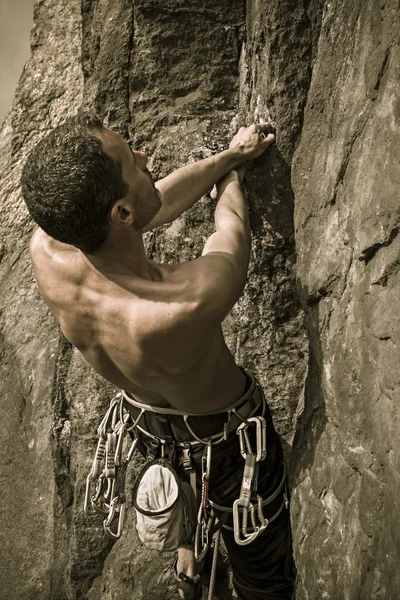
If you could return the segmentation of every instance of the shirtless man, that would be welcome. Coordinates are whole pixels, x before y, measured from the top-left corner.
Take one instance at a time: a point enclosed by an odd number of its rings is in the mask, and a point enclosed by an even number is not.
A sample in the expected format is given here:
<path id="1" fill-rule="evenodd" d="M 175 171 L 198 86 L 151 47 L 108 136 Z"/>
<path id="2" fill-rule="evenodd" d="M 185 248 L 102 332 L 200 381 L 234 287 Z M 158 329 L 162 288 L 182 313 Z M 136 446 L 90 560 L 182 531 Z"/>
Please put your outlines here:
<path id="1" fill-rule="evenodd" d="M 276 140 L 267 123 L 239 129 L 228 149 L 216 155 L 180 168 L 155 184 L 147 167 L 148 157 L 145 152 L 132 150 L 122 138 L 89 114 L 70 119 L 43 139 L 30 154 L 22 176 L 23 195 L 31 214 L 39 226 L 32 238 L 30 248 L 35 277 L 42 295 L 66 337 L 98 373 L 121 389 L 130 392 L 135 400 L 159 408 L 172 408 L 183 412 L 207 415 L 221 411 L 243 395 L 246 388 L 246 375 L 236 364 L 224 341 L 221 323 L 241 294 L 246 282 L 251 242 L 248 212 L 241 190 L 244 163 L 261 155 Z M 159 264 L 147 259 L 142 234 L 163 224 L 172 222 L 202 197 L 215 183 L 217 187 L 216 231 L 206 242 L 201 257 L 188 262 L 173 264 Z M 181 550 L 177 569 L 192 577 L 194 572 L 193 551 Z M 240 598 L 288 598 L 287 590 L 278 595 L 256 595 L 242 590 Z M 249 589 L 259 589 L 253 582 Z"/>

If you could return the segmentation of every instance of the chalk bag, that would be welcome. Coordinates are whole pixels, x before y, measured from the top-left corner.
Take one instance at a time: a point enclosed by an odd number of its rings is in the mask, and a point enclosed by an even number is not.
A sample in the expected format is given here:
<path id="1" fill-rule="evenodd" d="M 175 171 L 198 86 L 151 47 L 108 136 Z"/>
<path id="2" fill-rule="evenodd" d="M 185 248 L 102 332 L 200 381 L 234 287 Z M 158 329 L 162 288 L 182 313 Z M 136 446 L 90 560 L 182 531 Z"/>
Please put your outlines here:
<path id="1" fill-rule="evenodd" d="M 189 544 L 193 541 L 196 522 L 196 504 L 193 490 L 188 483 L 179 481 L 177 474 L 170 463 L 164 457 L 147 463 L 136 479 L 133 490 L 133 504 L 136 510 L 137 520 L 137 529 L 140 540 L 149 548 L 160 551 L 173 551 L 182 545 Z"/>

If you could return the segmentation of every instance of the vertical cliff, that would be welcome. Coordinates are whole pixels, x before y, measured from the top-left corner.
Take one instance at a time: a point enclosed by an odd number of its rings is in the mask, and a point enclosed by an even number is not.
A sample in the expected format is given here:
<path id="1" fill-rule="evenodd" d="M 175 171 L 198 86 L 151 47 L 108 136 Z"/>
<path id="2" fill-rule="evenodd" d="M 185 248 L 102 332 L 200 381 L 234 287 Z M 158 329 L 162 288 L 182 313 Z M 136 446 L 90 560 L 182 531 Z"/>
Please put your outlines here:
<path id="1" fill-rule="evenodd" d="M 296 153 L 292 177 L 296 200 L 295 207 L 297 262 L 299 286 L 307 315 L 307 327 L 310 338 L 310 358 L 306 385 L 304 413 L 299 423 L 294 466 L 296 475 L 293 516 L 297 562 L 299 573 L 298 598 L 395 599 L 399 594 L 399 573 L 398 482 L 400 462 L 399 439 L 399 391 L 400 327 L 398 306 L 400 250 L 399 163 L 400 111 L 398 84 L 400 74 L 399 37 L 399 2 L 335 2 L 325 6 L 300 143 Z"/>
<path id="2" fill-rule="evenodd" d="M 123 536 L 115 545 L 105 540 L 100 520 L 83 516 L 83 488 L 94 448 L 96 427 L 114 390 L 94 374 L 63 338 L 36 291 L 26 247 L 33 228 L 20 197 L 19 178 L 26 155 L 40 137 L 82 107 L 94 111 L 136 147 L 148 150 L 156 178 L 179 166 L 222 150 L 237 127 L 268 116 L 277 125 L 278 145 L 256 161 L 247 174 L 247 196 L 254 235 L 249 281 L 242 298 L 224 324 L 227 341 L 237 360 L 262 380 L 280 433 L 288 443 L 295 437 L 291 468 L 293 488 L 292 517 L 298 578 L 297 595 L 299 599 L 396 599 L 398 585 L 399 535 L 391 516 L 397 514 L 396 484 L 400 459 L 395 443 L 399 433 L 398 318 L 395 294 L 399 287 L 399 208 L 397 203 L 399 112 L 396 84 L 399 78 L 399 9 L 397 1 L 292 0 L 199 2 L 178 0 L 58 0 L 37 0 L 32 38 L 32 55 L 23 72 L 12 108 L 0 132 L 1 197 L 0 302 L 2 418 L 0 428 L 1 547 L 5 550 L 0 570 L 0 586 L 10 600 L 155 599 L 176 597 L 167 568 L 169 559 L 144 550 L 137 542 L 131 510 Z M 189 260 L 198 256 L 213 227 L 213 201 L 206 197 L 174 223 L 147 235 L 148 254 L 160 261 Z M 219 599 L 230 598 L 225 583 L 221 582 Z"/>

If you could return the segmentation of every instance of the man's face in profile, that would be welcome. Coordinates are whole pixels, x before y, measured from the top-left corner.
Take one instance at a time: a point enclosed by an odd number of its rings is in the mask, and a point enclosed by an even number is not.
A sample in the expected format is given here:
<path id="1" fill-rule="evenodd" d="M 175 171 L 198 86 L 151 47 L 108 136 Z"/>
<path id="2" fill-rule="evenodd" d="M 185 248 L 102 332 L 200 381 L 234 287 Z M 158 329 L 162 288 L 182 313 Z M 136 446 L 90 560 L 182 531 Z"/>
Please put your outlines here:
<path id="1" fill-rule="evenodd" d="M 161 194 L 157 189 L 151 173 L 147 168 L 148 156 L 146 152 L 138 151 L 133 151 L 127 143 L 116 133 L 109 129 L 105 129 L 101 132 L 100 137 L 104 151 L 116 161 L 120 162 L 122 166 L 122 175 L 129 188 L 126 198 L 131 200 L 134 206 L 135 222 L 135 227 L 142 230 L 154 217 L 160 209 L 161 205 Z"/>

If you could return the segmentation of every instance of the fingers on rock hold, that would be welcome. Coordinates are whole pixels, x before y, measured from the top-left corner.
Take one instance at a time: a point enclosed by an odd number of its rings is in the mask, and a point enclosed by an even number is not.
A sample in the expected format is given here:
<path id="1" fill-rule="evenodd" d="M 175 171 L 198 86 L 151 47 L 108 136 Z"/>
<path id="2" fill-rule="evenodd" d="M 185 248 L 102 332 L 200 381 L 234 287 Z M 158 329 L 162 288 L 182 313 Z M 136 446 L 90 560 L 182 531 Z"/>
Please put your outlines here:
<path id="1" fill-rule="evenodd" d="M 266 122 L 264 123 L 260 123 L 258 127 L 262 133 L 267 134 L 267 135 L 271 133 L 275 135 L 276 133 L 276 128 L 270 122 Z"/>
<path id="2" fill-rule="evenodd" d="M 269 133 L 265 138 L 263 141 L 267 146 L 271 144 L 276 143 L 276 137 L 274 133 Z"/>

